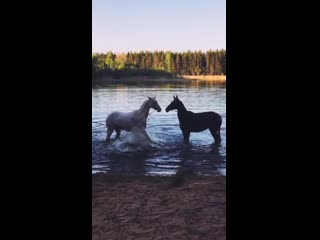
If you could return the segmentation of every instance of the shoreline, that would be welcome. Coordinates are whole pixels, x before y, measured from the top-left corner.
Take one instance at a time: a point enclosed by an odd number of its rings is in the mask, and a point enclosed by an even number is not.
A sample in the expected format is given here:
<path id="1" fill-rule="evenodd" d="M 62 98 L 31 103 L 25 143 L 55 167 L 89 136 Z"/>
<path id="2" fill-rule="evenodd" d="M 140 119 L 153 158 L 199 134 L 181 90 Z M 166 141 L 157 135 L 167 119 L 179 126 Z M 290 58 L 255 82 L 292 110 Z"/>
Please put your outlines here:
<path id="1" fill-rule="evenodd" d="M 92 80 L 92 86 L 94 86 L 112 83 L 130 83 L 134 84 L 141 83 L 160 83 L 181 82 L 185 82 L 200 81 L 219 84 L 226 84 L 226 76 L 224 75 L 208 76 L 200 76 L 182 75 L 184 76 L 172 77 L 174 78 L 158 77 L 138 76 L 126 77 L 114 78 L 110 76 Z"/>
<path id="2" fill-rule="evenodd" d="M 105 239 L 216 239 L 218 240 L 226 238 L 226 218 L 225 214 L 226 198 L 226 176 L 196 176 L 184 174 L 164 177 L 138 176 L 113 176 L 102 173 L 92 175 L 92 240 Z"/>
<path id="3" fill-rule="evenodd" d="M 205 76 L 201 75 L 197 76 L 191 75 L 183 75 L 181 76 L 185 79 L 194 80 L 213 81 L 222 82 L 226 82 L 226 75 L 207 75 Z"/>

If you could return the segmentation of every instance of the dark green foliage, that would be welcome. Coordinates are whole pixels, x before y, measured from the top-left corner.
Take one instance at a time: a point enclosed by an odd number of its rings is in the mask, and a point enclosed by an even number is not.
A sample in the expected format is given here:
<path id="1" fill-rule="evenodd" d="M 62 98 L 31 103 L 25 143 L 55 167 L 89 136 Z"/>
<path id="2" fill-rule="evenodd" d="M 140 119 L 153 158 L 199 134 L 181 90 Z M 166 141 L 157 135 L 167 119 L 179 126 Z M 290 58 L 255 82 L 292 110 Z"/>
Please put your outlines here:
<path id="1" fill-rule="evenodd" d="M 210 50 L 206 52 L 196 51 L 193 52 L 189 51 L 180 53 L 168 51 L 165 52 L 161 51 L 149 52 L 151 51 L 130 52 L 122 54 L 117 54 L 110 52 L 103 54 L 92 54 L 92 77 L 94 79 L 106 76 L 110 76 L 115 78 L 120 77 L 138 76 L 157 77 L 171 77 L 181 75 L 226 75 L 226 50 Z"/>

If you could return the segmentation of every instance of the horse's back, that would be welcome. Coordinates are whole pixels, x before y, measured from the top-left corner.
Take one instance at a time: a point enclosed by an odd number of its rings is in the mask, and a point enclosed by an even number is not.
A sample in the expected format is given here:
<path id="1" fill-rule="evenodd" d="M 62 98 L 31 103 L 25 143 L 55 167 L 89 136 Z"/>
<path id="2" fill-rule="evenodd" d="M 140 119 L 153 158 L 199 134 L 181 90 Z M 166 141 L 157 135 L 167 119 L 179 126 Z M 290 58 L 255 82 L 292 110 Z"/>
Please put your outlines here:
<path id="1" fill-rule="evenodd" d="M 106 120 L 106 125 L 109 129 L 109 127 L 117 129 L 121 129 L 123 130 L 130 131 L 132 127 L 133 121 L 133 112 L 120 112 L 116 111 L 109 114 Z"/>
<path id="2" fill-rule="evenodd" d="M 212 112 L 208 112 L 196 113 L 190 112 L 189 116 L 195 121 L 204 121 L 215 122 L 217 123 L 222 122 L 222 116 L 217 113 L 210 111 Z"/>
<path id="3" fill-rule="evenodd" d="M 214 112 L 210 112 L 194 113 L 190 111 L 188 111 L 188 113 L 185 118 L 182 118 L 180 124 L 181 127 L 193 131 L 197 132 L 202 131 L 209 128 L 209 129 L 213 129 L 217 130 L 221 128 L 220 127 L 222 123 L 222 118 L 219 114 Z"/>

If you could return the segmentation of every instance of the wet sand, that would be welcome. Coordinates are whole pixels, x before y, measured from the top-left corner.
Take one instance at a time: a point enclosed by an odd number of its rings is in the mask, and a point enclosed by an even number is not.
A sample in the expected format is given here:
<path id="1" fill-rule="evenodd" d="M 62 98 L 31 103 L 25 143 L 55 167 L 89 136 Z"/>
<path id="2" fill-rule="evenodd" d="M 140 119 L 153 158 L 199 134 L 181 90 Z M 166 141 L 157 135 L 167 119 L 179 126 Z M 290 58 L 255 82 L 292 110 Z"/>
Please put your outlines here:
<path id="1" fill-rule="evenodd" d="M 225 194 L 226 184 L 226 180 L 225 176 L 205 177 L 186 175 L 180 175 L 172 177 L 121 177 L 109 176 L 105 174 L 95 174 L 92 178 L 92 239 L 96 240 L 109 239 L 107 240 L 128 239 L 176 239 L 202 239 L 218 240 L 226 238 L 226 218 L 225 214 L 226 202 Z"/>

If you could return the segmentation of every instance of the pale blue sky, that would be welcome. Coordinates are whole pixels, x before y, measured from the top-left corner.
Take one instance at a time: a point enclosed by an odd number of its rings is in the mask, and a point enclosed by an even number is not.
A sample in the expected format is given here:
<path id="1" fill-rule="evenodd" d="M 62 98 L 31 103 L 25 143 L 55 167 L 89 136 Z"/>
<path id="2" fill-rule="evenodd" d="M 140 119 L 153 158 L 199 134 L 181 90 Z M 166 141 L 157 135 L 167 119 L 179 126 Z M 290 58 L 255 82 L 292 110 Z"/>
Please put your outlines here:
<path id="1" fill-rule="evenodd" d="M 206 50 L 226 49 L 226 0 L 93 0 L 92 5 L 93 10 L 92 17 L 92 52 L 105 52 L 109 51 L 118 52 L 122 52 L 148 50 L 152 51 L 159 50 L 183 51 Z"/>

